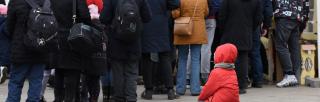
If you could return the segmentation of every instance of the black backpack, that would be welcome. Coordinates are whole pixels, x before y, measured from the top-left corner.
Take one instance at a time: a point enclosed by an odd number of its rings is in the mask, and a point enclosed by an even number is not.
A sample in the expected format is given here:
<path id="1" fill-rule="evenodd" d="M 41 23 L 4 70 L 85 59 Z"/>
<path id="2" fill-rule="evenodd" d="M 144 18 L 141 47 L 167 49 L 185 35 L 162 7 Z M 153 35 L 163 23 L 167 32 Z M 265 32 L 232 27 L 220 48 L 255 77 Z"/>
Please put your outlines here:
<path id="1" fill-rule="evenodd" d="M 40 52 L 49 52 L 57 49 L 58 47 L 57 41 L 56 37 L 58 33 L 58 24 L 56 19 L 51 8 L 51 4 L 50 0 L 45 0 L 42 7 L 40 7 L 36 2 L 35 4 L 35 0 L 26 0 L 26 1 L 32 8 L 29 13 L 28 26 L 27 34 L 24 38 L 24 43 L 28 49 L 33 51 Z"/>
<path id="2" fill-rule="evenodd" d="M 142 23 L 139 10 L 139 6 L 137 5 L 136 0 L 118 0 L 118 2 L 112 24 L 111 26 L 112 28 L 115 32 L 115 38 L 124 42 L 125 42 L 129 43 L 138 39 L 140 35 L 142 27 Z"/>

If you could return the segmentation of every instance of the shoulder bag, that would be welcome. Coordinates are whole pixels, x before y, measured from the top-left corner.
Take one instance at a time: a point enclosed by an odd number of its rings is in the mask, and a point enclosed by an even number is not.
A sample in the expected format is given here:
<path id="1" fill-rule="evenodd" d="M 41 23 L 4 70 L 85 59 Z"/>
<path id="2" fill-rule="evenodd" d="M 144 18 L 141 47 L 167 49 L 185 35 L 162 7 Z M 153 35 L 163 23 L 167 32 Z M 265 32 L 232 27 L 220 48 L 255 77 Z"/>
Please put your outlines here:
<path id="1" fill-rule="evenodd" d="M 198 4 L 198 1 L 200 0 L 197 0 L 195 6 L 192 17 L 180 17 L 176 18 L 174 22 L 175 22 L 174 27 L 174 33 L 175 35 L 184 36 L 188 36 L 192 35 L 193 31 L 193 20 L 192 20 L 195 14 Z"/>
<path id="2" fill-rule="evenodd" d="M 76 23 L 77 17 L 76 11 L 77 7 L 77 0 L 73 0 L 73 15 L 72 20 L 73 18 L 73 24 L 74 24 L 70 30 L 70 33 L 67 39 L 70 46 L 72 50 L 78 53 L 86 55 L 89 55 L 95 52 L 97 52 L 97 49 L 95 45 L 97 43 L 96 39 L 94 39 L 95 36 L 99 36 L 101 32 L 95 28 L 90 26 L 83 23 Z"/>

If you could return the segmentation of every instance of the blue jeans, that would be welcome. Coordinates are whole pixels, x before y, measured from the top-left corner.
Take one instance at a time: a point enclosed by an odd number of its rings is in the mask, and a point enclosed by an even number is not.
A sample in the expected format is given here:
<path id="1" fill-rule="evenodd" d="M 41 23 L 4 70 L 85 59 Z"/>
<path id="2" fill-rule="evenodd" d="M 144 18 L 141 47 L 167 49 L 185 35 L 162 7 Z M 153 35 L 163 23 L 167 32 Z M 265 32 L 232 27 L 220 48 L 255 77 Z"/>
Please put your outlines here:
<path id="1" fill-rule="evenodd" d="M 191 60 L 191 75 L 190 79 L 191 89 L 191 94 L 199 94 L 201 90 L 200 87 L 200 59 L 201 45 L 180 45 L 182 46 L 177 46 L 178 48 L 178 54 L 179 60 L 178 64 L 177 79 L 176 88 L 177 94 L 183 95 L 185 93 L 186 89 L 186 82 L 187 68 L 187 64 L 188 54 L 190 50 Z"/>
<path id="2" fill-rule="evenodd" d="M 209 75 L 211 67 L 210 66 L 210 61 L 212 53 L 211 50 L 212 45 L 214 38 L 215 31 L 216 27 L 216 20 L 214 19 L 207 19 L 206 21 L 206 25 L 208 37 L 208 44 L 203 44 L 201 50 L 201 78 L 207 79 Z"/>
<path id="3" fill-rule="evenodd" d="M 20 102 L 21 94 L 25 79 L 27 79 L 29 82 L 28 98 L 27 98 L 26 102 L 39 102 L 42 85 L 43 75 L 45 67 L 45 65 L 43 64 L 25 64 L 17 65 L 13 64 L 11 68 L 10 76 L 10 80 L 8 86 L 8 96 L 6 102 Z"/>
<path id="4" fill-rule="evenodd" d="M 253 78 L 253 83 L 256 84 L 262 84 L 263 80 L 263 68 L 260 52 L 261 43 L 260 42 L 260 33 L 261 35 L 260 27 L 253 35 L 253 45 L 252 49 L 249 54 L 250 62 L 251 68 L 252 66 Z"/>
<path id="5" fill-rule="evenodd" d="M 112 86 L 111 81 L 112 83 L 112 74 L 111 69 L 109 69 L 106 71 L 107 72 L 102 75 L 100 80 L 101 80 L 102 87 L 103 86 Z"/>

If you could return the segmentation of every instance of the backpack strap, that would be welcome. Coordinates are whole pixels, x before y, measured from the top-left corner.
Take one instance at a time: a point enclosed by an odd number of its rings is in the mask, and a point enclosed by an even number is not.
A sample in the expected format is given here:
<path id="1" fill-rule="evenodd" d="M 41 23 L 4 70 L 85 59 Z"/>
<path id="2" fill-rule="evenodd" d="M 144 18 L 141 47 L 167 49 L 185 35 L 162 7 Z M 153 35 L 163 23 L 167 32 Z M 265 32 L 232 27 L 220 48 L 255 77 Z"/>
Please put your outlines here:
<path id="1" fill-rule="evenodd" d="M 73 14 L 72 18 L 73 20 L 73 24 L 76 24 L 77 14 L 76 15 L 77 11 L 77 0 L 73 0 L 73 9 L 72 10 Z"/>
<path id="2" fill-rule="evenodd" d="M 117 0 L 116 13 L 120 13 L 119 12 L 119 7 L 120 7 L 122 2 L 124 1 L 122 0 Z M 116 15 L 117 15 L 118 14 L 116 14 Z"/>
<path id="3" fill-rule="evenodd" d="M 33 1 L 35 0 L 25 0 L 33 9 L 37 9 L 41 7 Z"/>
<path id="4" fill-rule="evenodd" d="M 49 0 L 45 0 L 43 5 L 42 8 L 43 10 L 47 12 L 51 12 L 51 1 Z"/>

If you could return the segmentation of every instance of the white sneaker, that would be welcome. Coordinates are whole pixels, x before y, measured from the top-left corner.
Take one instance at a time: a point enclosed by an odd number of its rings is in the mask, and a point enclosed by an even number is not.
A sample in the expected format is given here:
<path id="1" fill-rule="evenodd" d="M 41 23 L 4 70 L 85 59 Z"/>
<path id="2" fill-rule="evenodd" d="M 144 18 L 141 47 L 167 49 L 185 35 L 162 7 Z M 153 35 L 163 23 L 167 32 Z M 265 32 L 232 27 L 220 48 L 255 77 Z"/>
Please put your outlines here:
<path id="1" fill-rule="evenodd" d="M 282 88 L 280 87 L 285 87 L 298 85 L 298 81 L 296 77 L 294 76 L 296 75 L 285 75 L 282 81 L 276 84 L 276 86 Z"/>
<path id="2" fill-rule="evenodd" d="M 7 67 L 3 66 L 0 66 L 0 84 L 4 83 L 7 77 Z"/>
<path id="3" fill-rule="evenodd" d="M 291 80 L 297 85 L 299 84 L 297 79 L 295 75 L 290 75 Z"/>

